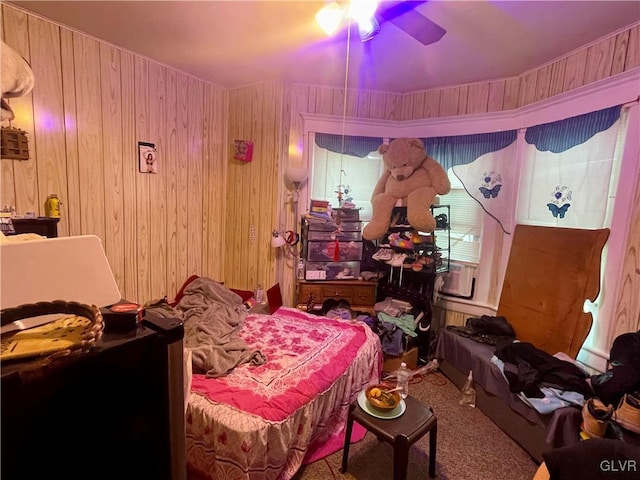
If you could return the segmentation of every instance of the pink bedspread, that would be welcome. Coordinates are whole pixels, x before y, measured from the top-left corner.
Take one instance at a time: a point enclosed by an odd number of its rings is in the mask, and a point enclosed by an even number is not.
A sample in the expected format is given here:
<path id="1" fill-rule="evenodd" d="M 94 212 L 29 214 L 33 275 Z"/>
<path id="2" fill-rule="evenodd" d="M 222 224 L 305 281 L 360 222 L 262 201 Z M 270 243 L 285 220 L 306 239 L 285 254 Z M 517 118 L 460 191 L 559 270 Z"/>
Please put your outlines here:
<path id="1" fill-rule="evenodd" d="M 187 459 L 190 467 L 213 480 L 273 479 L 289 480 L 303 463 L 314 461 L 340 449 L 344 440 L 344 428 L 349 405 L 366 385 L 378 381 L 382 366 L 382 353 L 378 336 L 364 323 L 325 319 L 294 309 L 282 307 L 272 315 L 249 315 L 239 333 L 249 346 L 260 349 L 268 361 L 261 366 L 241 365 L 225 377 L 208 379 L 201 375 L 194 375 L 187 413 Z"/>

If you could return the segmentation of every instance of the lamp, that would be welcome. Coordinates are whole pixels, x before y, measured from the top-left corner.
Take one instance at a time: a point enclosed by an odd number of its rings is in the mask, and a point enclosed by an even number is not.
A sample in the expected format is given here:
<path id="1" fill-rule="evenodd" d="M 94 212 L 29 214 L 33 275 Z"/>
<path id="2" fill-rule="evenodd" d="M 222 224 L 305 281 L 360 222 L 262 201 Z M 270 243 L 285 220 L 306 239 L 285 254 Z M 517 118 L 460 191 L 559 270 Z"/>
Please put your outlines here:
<path id="1" fill-rule="evenodd" d="M 292 199 L 296 207 L 295 212 L 297 216 L 297 205 L 299 197 L 299 193 L 301 186 L 308 177 L 308 169 L 305 167 L 296 167 L 290 166 L 285 169 L 285 175 L 287 179 L 291 182 L 294 188 L 293 197 Z"/>
<path id="2" fill-rule="evenodd" d="M 305 167 L 296 167 L 290 166 L 285 169 L 285 175 L 288 180 L 292 182 L 296 191 L 299 191 L 301 185 L 308 177 L 308 169 Z"/>
<path id="3" fill-rule="evenodd" d="M 344 13 L 343 8 L 335 1 L 326 5 L 316 13 L 315 18 L 318 24 L 328 36 L 335 33 L 341 23 Z"/>
<path id="4" fill-rule="evenodd" d="M 380 31 L 380 26 L 378 20 L 374 17 L 378 6 L 378 0 L 351 0 L 349 6 L 345 8 L 341 7 L 337 2 L 331 2 L 320 9 L 315 16 L 316 21 L 327 35 L 333 35 L 337 30 L 341 23 L 346 11 L 348 10 L 348 16 L 358 24 L 359 35 L 362 42 L 368 41 L 375 37 Z"/>
<path id="5" fill-rule="evenodd" d="M 360 38 L 362 42 L 365 42 L 372 39 L 379 33 L 380 29 L 379 23 L 374 16 L 378 6 L 378 0 L 351 0 L 349 11 L 350 17 L 357 22 Z"/>
<path id="6" fill-rule="evenodd" d="M 277 230 L 273 230 L 272 235 L 271 244 L 272 248 L 279 248 L 285 245 L 286 243 L 285 239 L 281 236 Z"/>
<path id="7" fill-rule="evenodd" d="M 372 16 L 372 17 L 358 21 L 359 33 L 361 41 L 364 42 L 368 41 L 374 38 L 380 31 L 380 26 L 376 18 Z"/>

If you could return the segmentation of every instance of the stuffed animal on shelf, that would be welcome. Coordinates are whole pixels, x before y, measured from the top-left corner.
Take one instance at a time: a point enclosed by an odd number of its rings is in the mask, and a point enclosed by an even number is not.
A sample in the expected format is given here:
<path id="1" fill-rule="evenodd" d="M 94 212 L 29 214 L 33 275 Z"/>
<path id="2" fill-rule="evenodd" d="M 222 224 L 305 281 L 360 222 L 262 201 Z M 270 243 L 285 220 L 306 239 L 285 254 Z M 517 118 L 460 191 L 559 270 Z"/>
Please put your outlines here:
<path id="1" fill-rule="evenodd" d="M 14 113 L 6 98 L 19 97 L 24 96 L 31 92 L 34 86 L 34 74 L 28 62 L 6 43 L 2 42 L 0 50 L 1 68 L 2 73 L 1 80 L 1 96 L 0 121 L 13 120 L 15 117 Z"/>
<path id="2" fill-rule="evenodd" d="M 427 155 L 423 142 L 417 138 L 398 138 L 379 147 L 378 152 L 382 154 L 385 170 L 375 186 L 371 199 L 372 207 L 372 218 L 363 230 L 363 237 L 368 240 L 376 240 L 382 237 L 389 228 L 393 209 L 400 199 L 406 205 L 408 222 L 414 229 L 425 232 L 432 232 L 435 228 L 436 222 L 429 208 L 437 194 L 443 195 L 449 193 L 451 186 L 446 171 L 437 161 Z"/>

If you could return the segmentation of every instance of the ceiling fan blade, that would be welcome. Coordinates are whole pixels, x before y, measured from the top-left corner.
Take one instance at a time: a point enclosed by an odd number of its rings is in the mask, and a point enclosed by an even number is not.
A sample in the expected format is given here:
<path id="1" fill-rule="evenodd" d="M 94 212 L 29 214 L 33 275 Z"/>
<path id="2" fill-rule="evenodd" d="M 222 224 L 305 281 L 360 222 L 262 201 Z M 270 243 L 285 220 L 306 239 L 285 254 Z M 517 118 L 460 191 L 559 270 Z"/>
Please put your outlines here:
<path id="1" fill-rule="evenodd" d="M 413 9 L 408 12 L 389 20 L 393 24 L 417 40 L 424 45 L 428 45 L 437 42 L 446 34 L 446 30 L 418 12 Z"/>
<path id="2" fill-rule="evenodd" d="M 381 1 L 376 15 L 383 21 L 390 22 L 423 44 L 428 45 L 436 42 L 442 38 L 447 31 L 437 24 L 415 10 L 420 5 L 427 2 L 423 1 Z"/>

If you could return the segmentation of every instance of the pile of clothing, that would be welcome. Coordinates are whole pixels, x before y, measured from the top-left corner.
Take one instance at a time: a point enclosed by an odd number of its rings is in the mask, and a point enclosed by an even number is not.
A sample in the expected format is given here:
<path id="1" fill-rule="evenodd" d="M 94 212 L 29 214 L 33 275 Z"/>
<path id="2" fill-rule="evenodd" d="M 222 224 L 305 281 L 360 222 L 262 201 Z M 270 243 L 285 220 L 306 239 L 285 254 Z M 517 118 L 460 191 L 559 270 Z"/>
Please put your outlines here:
<path id="1" fill-rule="evenodd" d="M 425 316 L 423 312 L 418 312 L 410 304 L 393 299 L 389 298 L 375 304 L 374 309 L 374 315 L 363 319 L 380 338 L 383 353 L 390 356 L 399 356 L 412 347 L 420 329 L 420 322 Z"/>

